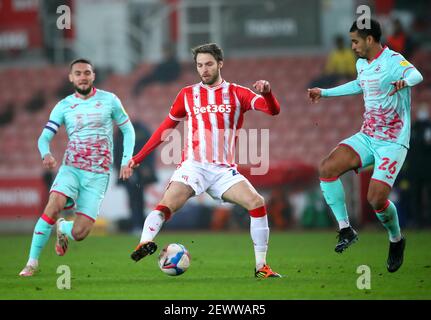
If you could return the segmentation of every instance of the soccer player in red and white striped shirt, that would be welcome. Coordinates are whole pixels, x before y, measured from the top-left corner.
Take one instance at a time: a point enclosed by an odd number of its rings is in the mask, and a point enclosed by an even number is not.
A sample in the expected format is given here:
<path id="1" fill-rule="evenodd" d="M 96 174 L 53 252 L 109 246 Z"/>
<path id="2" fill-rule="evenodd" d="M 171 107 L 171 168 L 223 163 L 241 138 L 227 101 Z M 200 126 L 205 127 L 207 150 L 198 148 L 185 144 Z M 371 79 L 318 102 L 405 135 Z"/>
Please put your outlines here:
<path id="1" fill-rule="evenodd" d="M 130 160 L 129 167 L 134 168 L 167 137 L 166 133 L 177 126 L 180 121 L 186 120 L 187 131 L 181 164 L 176 169 L 161 201 L 147 217 L 145 221 L 140 242 L 131 256 L 135 262 L 156 251 L 157 247 L 153 240 L 160 230 L 164 222 L 168 220 L 172 214 L 181 208 L 190 197 L 206 192 L 214 198 L 240 205 L 249 211 L 251 219 L 250 227 L 251 237 L 253 241 L 256 261 L 255 276 L 260 278 L 281 277 L 266 264 L 266 255 L 268 246 L 269 230 L 264 198 L 259 194 L 246 178 L 237 171 L 235 161 L 235 148 L 237 132 L 242 126 L 245 112 L 251 110 L 258 110 L 271 115 L 277 115 L 280 111 L 279 103 L 273 95 L 268 81 L 260 80 L 253 85 L 258 94 L 247 88 L 226 81 L 220 76 L 223 65 L 223 50 L 215 44 L 205 44 L 192 49 L 197 70 L 202 82 L 184 88 L 179 92 L 166 118 L 139 153 Z"/>

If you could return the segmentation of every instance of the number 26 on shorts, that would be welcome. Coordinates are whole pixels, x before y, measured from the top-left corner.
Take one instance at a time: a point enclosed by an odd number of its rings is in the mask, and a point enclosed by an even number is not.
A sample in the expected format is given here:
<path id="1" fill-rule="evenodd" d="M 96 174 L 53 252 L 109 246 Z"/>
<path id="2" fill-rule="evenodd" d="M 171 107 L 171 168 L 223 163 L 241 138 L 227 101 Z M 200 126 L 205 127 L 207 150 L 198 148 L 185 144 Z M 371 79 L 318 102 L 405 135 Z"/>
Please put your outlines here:
<path id="1" fill-rule="evenodd" d="M 385 157 L 381 160 L 383 160 L 383 163 L 377 168 L 380 170 L 384 170 L 382 171 L 389 170 L 387 171 L 391 174 L 393 174 L 396 172 L 397 168 L 396 169 L 397 161 L 392 161 L 394 162 L 390 163 L 391 161 L 389 158 Z M 388 165 L 389 163 L 389 167 Z"/>

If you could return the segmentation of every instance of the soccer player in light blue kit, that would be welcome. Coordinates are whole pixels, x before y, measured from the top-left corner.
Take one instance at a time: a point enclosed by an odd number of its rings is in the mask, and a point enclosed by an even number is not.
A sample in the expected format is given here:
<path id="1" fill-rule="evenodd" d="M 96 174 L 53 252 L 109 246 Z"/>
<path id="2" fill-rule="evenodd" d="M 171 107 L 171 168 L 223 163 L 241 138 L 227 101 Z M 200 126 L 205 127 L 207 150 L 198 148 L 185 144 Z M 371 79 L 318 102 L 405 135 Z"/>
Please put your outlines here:
<path id="1" fill-rule="evenodd" d="M 61 166 L 51 188 L 48 203 L 42 215 L 37 222 L 34 231 L 30 250 L 29 259 L 24 269 L 20 272 L 20 276 L 31 276 L 37 271 L 40 254 L 49 239 L 53 225 L 57 226 L 57 239 L 55 249 L 57 255 L 62 256 L 66 253 L 69 239 L 81 241 L 89 234 L 96 219 L 109 182 L 109 178 L 113 161 L 113 121 L 118 125 L 124 136 L 122 165 L 119 175 L 120 179 L 128 179 L 133 171 L 126 165 L 132 156 L 135 142 L 135 132 L 130 120 L 119 99 L 112 93 L 97 89 L 93 85 L 95 74 L 91 62 L 85 59 L 76 59 L 70 65 L 69 81 L 73 83 L 75 93 L 62 100 L 54 107 L 38 141 L 38 146 L 44 165 L 47 169 L 55 169 L 57 162 L 50 152 L 49 145 L 61 125 L 65 126 L 69 139 Z M 76 217 L 74 221 L 66 221 L 58 216 L 62 209 L 75 209 Z"/>
<path id="2" fill-rule="evenodd" d="M 363 94 L 365 105 L 364 121 L 360 132 L 342 141 L 320 164 L 319 171 L 322 192 L 327 203 L 333 212 L 339 225 L 339 241 L 335 248 L 336 252 L 341 253 L 358 239 L 357 233 L 350 225 L 346 208 L 344 189 L 339 177 L 347 171 L 361 169 L 373 164 L 374 169 L 368 192 L 367 198 L 379 219 L 388 232 L 390 241 L 387 268 L 389 272 L 396 272 L 403 263 L 405 240 L 400 231 L 396 206 L 388 198 L 395 180 L 403 164 L 409 147 L 411 102 L 411 87 L 421 82 L 423 78 L 419 71 L 400 54 L 380 44 L 381 30 L 379 23 L 372 19 L 354 22 L 350 30 L 352 48 L 359 58 L 356 65 L 357 71 L 357 79 L 343 85 L 329 89 L 313 88 L 308 90 L 308 96 L 315 103 L 322 97 L 330 97 Z"/>

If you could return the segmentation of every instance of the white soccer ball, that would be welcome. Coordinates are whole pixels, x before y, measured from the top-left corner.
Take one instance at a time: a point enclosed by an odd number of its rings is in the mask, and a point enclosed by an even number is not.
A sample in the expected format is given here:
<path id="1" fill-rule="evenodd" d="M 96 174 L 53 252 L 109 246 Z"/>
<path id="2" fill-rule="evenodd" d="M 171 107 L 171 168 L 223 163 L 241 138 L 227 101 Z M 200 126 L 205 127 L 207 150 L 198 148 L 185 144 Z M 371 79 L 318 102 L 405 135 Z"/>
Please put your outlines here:
<path id="1" fill-rule="evenodd" d="M 177 243 L 173 243 L 164 247 L 160 254 L 158 258 L 158 263 L 161 270 L 166 274 L 173 276 L 177 276 L 182 274 L 188 269 L 190 265 L 191 259 L 190 255 L 188 251 L 183 245 Z"/>

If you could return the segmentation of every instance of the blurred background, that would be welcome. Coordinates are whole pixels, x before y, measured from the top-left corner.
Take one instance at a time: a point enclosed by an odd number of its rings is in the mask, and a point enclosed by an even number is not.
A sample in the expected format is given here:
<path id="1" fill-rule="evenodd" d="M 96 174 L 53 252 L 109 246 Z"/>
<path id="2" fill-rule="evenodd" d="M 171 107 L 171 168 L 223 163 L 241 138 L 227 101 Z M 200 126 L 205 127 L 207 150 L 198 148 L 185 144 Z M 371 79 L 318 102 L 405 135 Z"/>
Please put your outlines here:
<path id="1" fill-rule="evenodd" d="M 238 168 L 266 198 L 272 230 L 335 228 L 334 221 L 321 195 L 317 173 L 318 164 L 341 140 L 359 131 L 364 110 L 362 96 L 326 99 L 315 105 L 309 103 L 306 90 L 310 86 L 331 87 L 356 78 L 355 59 L 350 48 L 349 29 L 357 14 L 358 5 L 367 5 L 383 27 L 383 43 L 401 53 L 421 71 L 425 81 L 412 89 L 412 130 L 411 149 L 391 195 L 398 208 L 401 226 L 405 228 L 430 228 L 431 222 L 431 49 L 431 0 L 381 0 L 367 1 L 345 0 L 77 0 L 60 1 L 44 0 L 0 0 L 0 233 L 30 233 L 47 202 L 49 188 L 55 173 L 44 170 L 37 147 L 37 140 L 55 104 L 73 91 L 67 78 L 69 61 L 79 57 L 89 58 L 94 64 L 96 71 L 96 87 L 113 92 L 119 97 L 134 122 L 137 133 L 137 147 L 141 147 L 166 116 L 172 102 L 181 88 L 199 82 L 189 49 L 201 43 L 216 42 L 225 50 L 225 63 L 221 75 L 228 81 L 249 87 L 258 79 L 268 79 L 281 105 L 282 112 L 275 118 L 251 111 L 245 115 L 245 128 L 269 129 L 269 172 L 265 175 L 250 175 L 251 165 L 243 164 Z M 175 166 L 162 164 L 159 147 L 134 176 L 129 184 L 119 184 L 117 171 L 113 174 L 94 233 L 125 232 L 140 234 L 143 218 L 159 201 Z M 205 195 L 192 200 L 163 228 L 174 230 L 194 229 L 221 230 L 249 230 L 249 217 L 247 212 L 235 206 L 219 204 Z M 360 228 L 381 228 L 366 200 L 366 193 L 371 173 L 372 168 L 358 174 L 348 173 L 343 178 L 351 221 Z M 57 160 L 61 160 L 68 139 L 63 127 L 51 143 L 51 148 Z M 117 145 L 121 145 L 121 135 L 116 135 Z"/>

